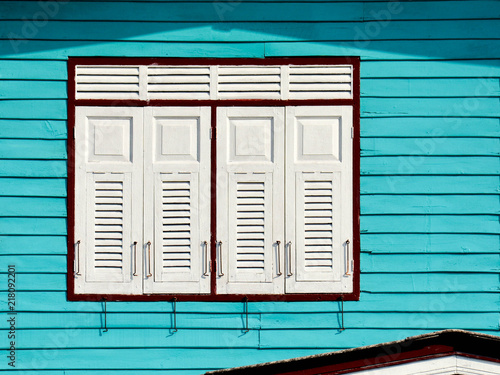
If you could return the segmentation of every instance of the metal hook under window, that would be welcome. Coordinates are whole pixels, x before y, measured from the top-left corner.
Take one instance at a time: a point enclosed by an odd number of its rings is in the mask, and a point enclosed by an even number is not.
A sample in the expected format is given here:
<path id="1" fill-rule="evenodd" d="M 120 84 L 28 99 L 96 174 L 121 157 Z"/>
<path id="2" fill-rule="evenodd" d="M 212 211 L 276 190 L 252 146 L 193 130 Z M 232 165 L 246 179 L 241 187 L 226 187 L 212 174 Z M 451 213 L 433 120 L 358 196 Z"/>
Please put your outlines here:
<path id="1" fill-rule="evenodd" d="M 244 328 L 243 332 L 249 332 L 249 326 L 248 309 L 248 297 L 245 296 L 243 299 L 244 304 L 245 322 L 246 320 L 245 326 L 245 330 Z"/>
<path id="2" fill-rule="evenodd" d="M 173 325 L 172 332 L 174 333 L 178 331 L 177 326 L 177 306 L 176 308 L 177 301 L 177 297 L 175 297 L 172 299 L 173 303 Z"/>
<path id="3" fill-rule="evenodd" d="M 344 323 L 344 301 L 343 297 L 340 297 L 341 305 L 341 327 L 340 331 L 344 331 L 345 330 Z"/>
<path id="4" fill-rule="evenodd" d="M 107 302 L 106 298 L 103 298 L 102 300 L 104 303 L 104 327 L 103 332 L 108 332 L 107 323 Z"/>

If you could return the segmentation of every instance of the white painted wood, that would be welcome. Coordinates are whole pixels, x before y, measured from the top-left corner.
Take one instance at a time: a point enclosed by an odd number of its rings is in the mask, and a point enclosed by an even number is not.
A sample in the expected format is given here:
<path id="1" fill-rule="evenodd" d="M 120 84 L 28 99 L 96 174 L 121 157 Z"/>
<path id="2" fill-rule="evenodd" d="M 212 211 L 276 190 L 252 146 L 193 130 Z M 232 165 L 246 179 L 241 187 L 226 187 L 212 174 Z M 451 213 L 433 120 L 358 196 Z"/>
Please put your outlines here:
<path id="1" fill-rule="evenodd" d="M 289 99 L 317 99 L 352 98 L 352 66 L 347 65 L 343 66 L 323 66 L 317 65 L 299 66 L 291 65 L 289 69 Z"/>
<path id="2" fill-rule="evenodd" d="M 456 355 L 451 355 L 443 357 L 423 360 L 402 364 L 382 367 L 368 370 L 351 372 L 352 374 L 361 375 L 388 375 L 390 374 L 407 375 L 493 375 L 500 374 L 500 364 L 495 362 L 477 359 Z"/>
<path id="3" fill-rule="evenodd" d="M 246 98 L 253 99 L 280 99 L 281 95 L 281 82 L 280 67 L 274 66 L 220 66 L 218 70 L 218 99 L 225 99 Z"/>
<path id="4" fill-rule="evenodd" d="M 148 66 L 148 99 L 210 99 L 210 67 L 174 66 L 166 67 Z"/>
<path id="5" fill-rule="evenodd" d="M 352 140 L 351 136 L 352 118 L 352 106 L 303 106 L 301 107 L 287 107 L 286 112 L 286 242 L 291 241 L 291 263 L 292 275 L 286 276 L 286 293 L 325 293 L 352 292 L 353 288 L 352 271 L 347 275 L 346 259 L 347 253 L 346 239 L 352 241 Z M 348 259 L 352 259 L 352 246 L 350 246 Z"/>
<path id="6" fill-rule="evenodd" d="M 285 66 L 281 66 L 280 72 L 281 78 L 281 100 L 288 100 L 289 98 L 289 73 L 290 67 L 287 65 L 283 65 Z"/>
<path id="7" fill-rule="evenodd" d="M 271 294 L 284 293 L 283 275 L 279 276 L 277 270 L 278 248 L 276 241 L 283 242 L 284 199 L 283 195 L 284 171 L 284 108 L 268 107 L 219 107 L 217 114 L 217 241 L 222 241 L 222 251 L 218 250 L 217 267 L 218 265 L 217 292 L 221 294 L 234 293 Z M 280 259 L 283 259 L 283 246 L 281 246 Z"/>
<path id="8" fill-rule="evenodd" d="M 76 90 L 75 97 L 78 99 L 140 99 L 139 91 L 140 83 L 139 70 L 139 66 L 76 66 L 76 81 L 75 86 Z"/>
<path id="9" fill-rule="evenodd" d="M 133 199 L 134 196 L 142 196 L 142 138 L 142 108 L 118 107 L 101 108 L 97 107 L 77 107 L 75 126 L 75 241 L 80 241 L 77 261 L 81 275 L 75 275 L 75 293 L 121 294 L 135 294 L 142 293 L 142 278 L 133 276 L 134 266 L 140 267 L 140 254 L 135 253 L 133 243 L 142 241 L 142 200 Z"/>
<path id="10" fill-rule="evenodd" d="M 197 100 L 252 99 L 352 99 L 352 65 L 305 65 L 261 66 L 155 66 L 76 66 L 76 99 L 193 99 Z"/>
<path id="11" fill-rule="evenodd" d="M 144 222 L 145 243 L 151 242 L 151 259 L 146 259 L 145 273 L 148 274 L 148 265 L 151 261 L 151 277 L 145 277 L 144 287 L 145 293 L 210 293 L 210 276 L 203 275 L 206 256 L 204 241 L 210 242 L 210 107 L 147 107 L 145 111 L 145 133 L 144 150 L 145 158 L 144 177 L 145 181 Z"/>

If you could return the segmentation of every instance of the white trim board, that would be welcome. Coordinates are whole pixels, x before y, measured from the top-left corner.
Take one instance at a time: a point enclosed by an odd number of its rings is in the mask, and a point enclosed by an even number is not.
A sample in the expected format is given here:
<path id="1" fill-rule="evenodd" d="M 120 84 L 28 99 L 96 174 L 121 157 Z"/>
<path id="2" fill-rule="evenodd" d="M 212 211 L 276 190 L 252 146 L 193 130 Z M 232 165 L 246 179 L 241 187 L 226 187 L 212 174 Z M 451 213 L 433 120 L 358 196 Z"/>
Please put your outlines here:
<path id="1" fill-rule="evenodd" d="M 374 369 L 350 372 L 351 374 L 362 375 L 386 375 L 390 374 L 405 375 L 495 375 L 500 374 L 500 363 L 472 358 L 456 355 L 452 355 L 444 357 L 429 359 L 396 365 L 392 365 Z"/>

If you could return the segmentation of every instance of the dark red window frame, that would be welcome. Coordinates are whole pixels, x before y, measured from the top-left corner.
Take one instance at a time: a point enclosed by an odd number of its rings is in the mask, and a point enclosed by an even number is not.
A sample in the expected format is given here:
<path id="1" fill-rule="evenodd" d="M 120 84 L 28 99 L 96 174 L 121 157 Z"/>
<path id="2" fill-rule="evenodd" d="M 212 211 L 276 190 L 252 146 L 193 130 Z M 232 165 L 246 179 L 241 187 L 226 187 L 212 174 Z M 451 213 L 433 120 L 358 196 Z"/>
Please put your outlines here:
<path id="1" fill-rule="evenodd" d="M 360 229 L 359 225 L 360 203 L 360 133 L 359 129 L 360 111 L 360 57 L 303 57 L 252 59 L 246 58 L 131 58 L 109 57 L 69 57 L 68 62 L 68 177 L 67 186 L 68 190 L 67 209 L 68 214 L 67 299 L 73 301 L 172 301 L 175 297 L 177 301 L 229 301 L 238 302 L 243 300 L 254 301 L 310 301 L 359 300 L 360 290 Z M 221 106 L 298 106 L 301 105 L 316 106 L 349 105 L 353 106 L 353 126 L 354 130 L 353 149 L 353 179 L 352 183 L 353 191 L 353 293 L 281 294 L 276 295 L 256 294 L 243 295 L 239 294 L 216 294 L 216 272 L 211 272 L 211 294 L 146 294 L 142 295 L 110 294 L 76 294 L 74 288 L 74 269 L 75 251 L 74 247 L 75 201 L 75 144 L 74 140 L 75 110 L 76 106 L 191 106 L 204 106 L 211 107 L 211 128 L 216 129 L 216 107 Z M 75 74 L 77 65 L 288 65 L 290 64 L 298 65 L 321 64 L 329 65 L 338 64 L 348 64 L 353 66 L 353 99 L 291 100 L 242 99 L 230 100 L 157 100 L 75 99 Z M 211 212 L 210 225 L 211 263 L 216 259 L 216 189 L 216 141 L 214 137 L 211 144 Z"/>

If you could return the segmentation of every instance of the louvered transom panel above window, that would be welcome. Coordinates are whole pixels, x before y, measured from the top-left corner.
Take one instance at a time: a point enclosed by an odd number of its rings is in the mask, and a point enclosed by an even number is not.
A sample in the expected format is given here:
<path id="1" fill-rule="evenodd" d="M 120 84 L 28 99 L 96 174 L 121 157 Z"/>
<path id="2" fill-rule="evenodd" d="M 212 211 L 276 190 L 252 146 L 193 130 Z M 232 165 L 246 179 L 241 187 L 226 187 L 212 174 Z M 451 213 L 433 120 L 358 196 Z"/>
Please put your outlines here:
<path id="1" fill-rule="evenodd" d="M 210 67 L 193 67 L 185 66 L 181 67 L 175 66 L 150 66 L 147 71 L 147 90 L 149 99 L 210 99 Z"/>
<path id="2" fill-rule="evenodd" d="M 191 100 L 268 99 L 284 100 L 293 99 L 352 99 L 353 69 L 351 65 L 251 65 L 246 66 L 230 65 L 194 65 L 190 66 L 172 65 L 103 66 L 77 65 L 76 70 L 76 99 L 94 99 Z"/>
<path id="3" fill-rule="evenodd" d="M 289 71 L 289 99 L 333 99 L 337 98 L 344 99 L 348 99 L 352 97 L 352 66 L 290 66 Z"/>
<path id="4" fill-rule="evenodd" d="M 110 180 L 108 181 L 95 181 L 94 231 L 94 268 L 96 273 L 105 273 L 108 275 L 114 273 L 122 274 L 123 264 L 124 236 L 123 228 L 124 224 L 124 190 L 123 181 L 118 180 L 114 181 Z"/>
<path id="5" fill-rule="evenodd" d="M 139 93 L 140 89 L 139 66 L 76 66 L 76 99 L 140 99 Z"/>
<path id="6" fill-rule="evenodd" d="M 191 222 L 192 218 L 191 205 L 191 180 L 177 181 L 162 180 L 162 225 L 163 229 L 162 244 L 162 264 L 163 272 L 190 272 L 192 255 L 192 229 Z"/>
<path id="7" fill-rule="evenodd" d="M 265 254 L 265 189 L 264 182 L 241 181 L 237 183 L 236 210 L 236 229 L 237 233 L 236 250 L 236 267 L 239 272 L 264 272 Z"/>
<path id="8" fill-rule="evenodd" d="M 331 271 L 333 267 L 333 255 L 332 248 L 334 239 L 333 236 L 333 203 L 332 198 L 333 190 L 332 181 L 324 180 L 304 180 L 304 235 L 305 241 L 304 245 L 305 269 L 308 271 Z"/>
<path id="9" fill-rule="evenodd" d="M 218 85 L 217 89 L 218 99 L 281 99 L 281 71 L 280 67 L 274 66 L 222 66 L 218 68 L 218 75 L 217 79 Z"/>

